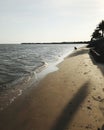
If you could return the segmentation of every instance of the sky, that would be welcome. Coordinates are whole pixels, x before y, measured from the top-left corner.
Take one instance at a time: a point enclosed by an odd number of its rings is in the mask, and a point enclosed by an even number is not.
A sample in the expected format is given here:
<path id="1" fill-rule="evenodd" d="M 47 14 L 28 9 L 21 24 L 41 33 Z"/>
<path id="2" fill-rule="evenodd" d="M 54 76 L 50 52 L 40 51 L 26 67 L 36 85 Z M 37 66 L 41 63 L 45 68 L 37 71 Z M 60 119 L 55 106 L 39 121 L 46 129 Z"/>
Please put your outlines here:
<path id="1" fill-rule="evenodd" d="M 90 40 L 91 36 L 92 33 L 101 20 L 103 20 L 104 12 L 104 1 L 102 0 L 0 0 L 0 43 L 11 43 L 32 42 L 53 42 L 74 41 L 86 41 Z"/>

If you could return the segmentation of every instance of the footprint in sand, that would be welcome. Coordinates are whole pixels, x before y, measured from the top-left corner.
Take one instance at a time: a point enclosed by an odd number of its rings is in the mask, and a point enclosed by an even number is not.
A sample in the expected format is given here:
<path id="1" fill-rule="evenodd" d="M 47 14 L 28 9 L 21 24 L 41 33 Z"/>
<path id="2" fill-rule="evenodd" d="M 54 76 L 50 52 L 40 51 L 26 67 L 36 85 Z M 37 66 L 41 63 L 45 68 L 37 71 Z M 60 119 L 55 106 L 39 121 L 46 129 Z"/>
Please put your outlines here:
<path id="1" fill-rule="evenodd" d="M 92 98 L 96 101 L 100 102 L 104 102 L 104 98 L 102 98 L 99 96 L 92 96 Z"/>
<path id="2" fill-rule="evenodd" d="M 84 76 L 85 75 L 89 72 L 84 72 Z"/>
<path id="3" fill-rule="evenodd" d="M 82 73 L 85 75 L 89 73 L 90 71 L 86 72 Z"/>
<path id="4" fill-rule="evenodd" d="M 87 64 L 85 63 L 82 64 L 85 66 L 87 66 Z"/>
<path id="5" fill-rule="evenodd" d="M 93 88 L 93 90 L 96 90 L 96 88 Z"/>

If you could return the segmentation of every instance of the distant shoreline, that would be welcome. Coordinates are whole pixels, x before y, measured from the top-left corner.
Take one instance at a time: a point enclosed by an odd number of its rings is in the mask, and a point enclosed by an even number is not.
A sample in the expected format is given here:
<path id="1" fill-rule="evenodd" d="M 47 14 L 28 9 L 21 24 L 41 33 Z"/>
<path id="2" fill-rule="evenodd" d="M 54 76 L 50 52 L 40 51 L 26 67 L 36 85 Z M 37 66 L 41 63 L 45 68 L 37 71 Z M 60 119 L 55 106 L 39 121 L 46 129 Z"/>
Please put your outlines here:
<path id="1" fill-rule="evenodd" d="M 23 44 L 30 44 L 28 45 L 33 44 L 31 45 L 35 44 L 33 45 L 38 44 L 88 44 L 90 42 L 88 41 L 80 41 L 78 42 L 51 42 L 45 43 L 47 42 L 39 43 L 20 43 Z"/>

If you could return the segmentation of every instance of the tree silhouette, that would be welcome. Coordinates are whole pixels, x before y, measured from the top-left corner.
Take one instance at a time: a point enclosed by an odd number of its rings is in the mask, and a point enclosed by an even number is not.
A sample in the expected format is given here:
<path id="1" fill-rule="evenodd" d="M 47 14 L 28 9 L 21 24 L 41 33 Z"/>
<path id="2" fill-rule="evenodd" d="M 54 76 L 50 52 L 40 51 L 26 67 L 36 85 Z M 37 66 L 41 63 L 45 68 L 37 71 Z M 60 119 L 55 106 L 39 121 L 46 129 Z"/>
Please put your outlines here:
<path id="1" fill-rule="evenodd" d="M 100 40 L 98 39 L 104 38 L 104 20 L 102 20 L 98 25 L 95 30 L 92 34 L 91 37 L 91 41 L 96 40 Z"/>
<path id="2" fill-rule="evenodd" d="M 102 36 L 104 39 L 104 20 L 102 20 L 99 24 L 97 28 L 99 31 L 100 32 L 101 31 Z"/>
<path id="3" fill-rule="evenodd" d="M 95 30 L 92 34 L 91 42 L 93 40 L 95 40 L 100 39 L 102 36 L 100 32 L 98 31 L 100 30 Z"/>

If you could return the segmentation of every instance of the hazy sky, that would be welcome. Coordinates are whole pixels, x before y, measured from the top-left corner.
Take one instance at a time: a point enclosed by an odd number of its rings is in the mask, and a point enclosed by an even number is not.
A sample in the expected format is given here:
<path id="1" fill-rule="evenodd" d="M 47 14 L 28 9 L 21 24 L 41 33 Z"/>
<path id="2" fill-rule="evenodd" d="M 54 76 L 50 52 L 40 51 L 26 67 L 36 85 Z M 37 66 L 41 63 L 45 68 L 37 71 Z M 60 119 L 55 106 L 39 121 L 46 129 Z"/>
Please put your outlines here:
<path id="1" fill-rule="evenodd" d="M 98 23 L 103 19 L 104 13 L 104 1 L 102 0 L 0 0 L 0 43 L 9 43 L 30 42 L 49 42 L 58 41 L 56 42 L 63 41 L 72 41 L 85 40 L 89 40 L 92 33 Z"/>

